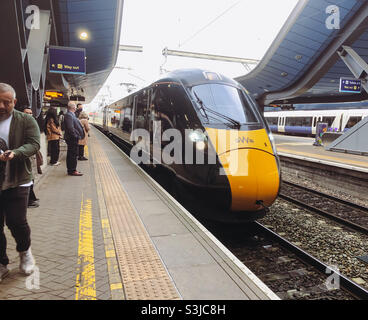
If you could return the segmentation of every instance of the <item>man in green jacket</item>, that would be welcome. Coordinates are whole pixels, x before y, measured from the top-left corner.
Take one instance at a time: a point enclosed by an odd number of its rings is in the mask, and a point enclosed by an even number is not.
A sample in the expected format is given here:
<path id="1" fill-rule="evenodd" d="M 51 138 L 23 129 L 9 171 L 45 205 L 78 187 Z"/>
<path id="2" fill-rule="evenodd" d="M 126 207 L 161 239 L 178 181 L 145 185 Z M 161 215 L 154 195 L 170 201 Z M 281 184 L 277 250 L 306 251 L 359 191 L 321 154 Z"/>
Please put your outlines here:
<path id="1" fill-rule="evenodd" d="M 16 102 L 16 94 L 14 89 L 9 85 L 4 83 L 0 83 L 0 138 L 4 140 L 8 149 L 0 151 L 0 161 L 6 164 L 4 177 L 0 183 L 0 275 L 0 282 L 9 272 L 6 266 L 10 263 L 6 253 L 6 240 L 4 232 L 4 221 L 15 239 L 20 257 L 20 270 L 24 273 L 28 275 L 34 271 L 35 261 L 31 252 L 31 240 L 30 235 L 31 231 L 27 221 L 27 210 L 29 191 L 32 184 L 32 169 L 29 157 L 35 154 L 40 148 L 40 133 L 38 125 L 34 118 L 27 114 L 14 110 Z"/>

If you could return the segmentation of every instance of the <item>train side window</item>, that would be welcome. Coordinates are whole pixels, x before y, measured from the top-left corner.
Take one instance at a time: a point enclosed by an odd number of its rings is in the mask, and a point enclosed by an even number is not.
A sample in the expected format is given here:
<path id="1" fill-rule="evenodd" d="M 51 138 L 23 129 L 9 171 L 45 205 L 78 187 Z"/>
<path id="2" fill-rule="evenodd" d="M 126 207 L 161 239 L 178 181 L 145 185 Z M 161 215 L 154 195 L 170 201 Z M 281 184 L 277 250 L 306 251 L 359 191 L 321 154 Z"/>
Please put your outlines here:
<path id="1" fill-rule="evenodd" d="M 171 98 L 168 86 L 162 86 L 156 90 L 154 99 L 152 102 L 154 106 L 155 114 L 155 121 L 161 121 L 161 127 L 163 132 L 168 129 L 175 128 L 175 121 L 174 103 Z"/>
<path id="2" fill-rule="evenodd" d="M 362 116 L 351 116 L 349 119 L 345 128 L 351 128 L 356 125 L 356 124 L 362 120 Z"/>
<path id="3" fill-rule="evenodd" d="M 147 93 L 143 91 L 139 93 L 137 97 L 135 119 L 135 127 L 136 129 L 141 128 L 145 128 L 146 120 L 148 97 Z"/>
<path id="4" fill-rule="evenodd" d="M 278 118 L 276 117 L 267 117 L 266 119 L 269 125 L 277 125 L 278 123 Z"/>
<path id="5" fill-rule="evenodd" d="M 321 121 L 323 122 L 321 123 L 327 123 L 329 128 L 331 127 L 336 117 L 332 117 L 334 116 L 330 117 L 323 117 Z"/>
<path id="6" fill-rule="evenodd" d="M 131 133 L 132 129 L 132 105 L 131 105 L 124 108 L 124 116 L 122 124 L 122 129 L 124 132 Z"/>

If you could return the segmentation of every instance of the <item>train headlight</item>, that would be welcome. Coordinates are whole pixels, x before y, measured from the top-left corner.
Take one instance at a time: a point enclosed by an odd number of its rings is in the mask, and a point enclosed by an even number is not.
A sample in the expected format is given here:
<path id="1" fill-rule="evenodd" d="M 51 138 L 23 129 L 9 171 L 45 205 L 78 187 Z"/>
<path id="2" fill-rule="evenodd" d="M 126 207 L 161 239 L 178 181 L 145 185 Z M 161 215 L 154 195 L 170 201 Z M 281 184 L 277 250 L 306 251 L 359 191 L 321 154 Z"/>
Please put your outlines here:
<path id="1" fill-rule="evenodd" d="M 206 145 L 207 140 L 207 136 L 201 131 L 199 130 L 198 130 L 191 132 L 189 135 L 189 139 L 193 142 L 194 142 L 197 149 L 201 151 L 205 150 L 207 143 Z"/>

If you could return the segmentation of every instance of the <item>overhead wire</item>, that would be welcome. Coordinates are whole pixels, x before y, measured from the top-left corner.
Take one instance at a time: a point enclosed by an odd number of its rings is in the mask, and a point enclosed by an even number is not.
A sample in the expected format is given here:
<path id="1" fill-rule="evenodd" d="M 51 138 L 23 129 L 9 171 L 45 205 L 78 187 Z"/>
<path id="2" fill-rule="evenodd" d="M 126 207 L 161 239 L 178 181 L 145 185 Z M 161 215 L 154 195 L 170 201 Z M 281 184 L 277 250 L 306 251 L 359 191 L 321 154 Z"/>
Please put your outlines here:
<path id="1" fill-rule="evenodd" d="M 195 37 L 200 33 L 211 25 L 215 22 L 220 18 L 223 16 L 240 3 L 243 0 L 239 0 L 241 1 L 238 1 L 234 4 L 232 5 L 219 15 L 199 30 L 196 32 L 182 43 L 183 44 L 179 44 L 179 47 L 181 47 L 183 46 Z"/>

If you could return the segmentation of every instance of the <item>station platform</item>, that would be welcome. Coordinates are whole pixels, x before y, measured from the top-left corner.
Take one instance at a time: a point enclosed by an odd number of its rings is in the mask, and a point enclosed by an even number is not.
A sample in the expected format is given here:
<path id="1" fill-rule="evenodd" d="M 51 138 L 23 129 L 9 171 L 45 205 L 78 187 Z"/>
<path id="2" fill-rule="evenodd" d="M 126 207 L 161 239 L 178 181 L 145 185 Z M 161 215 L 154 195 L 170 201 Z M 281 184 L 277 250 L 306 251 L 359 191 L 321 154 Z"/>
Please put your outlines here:
<path id="1" fill-rule="evenodd" d="M 313 146 L 315 139 L 313 138 L 273 134 L 276 144 L 276 148 L 279 155 L 282 156 L 313 162 L 320 163 L 345 169 L 353 170 L 368 173 L 368 157 L 364 156 L 338 152 L 326 151 L 323 146 Z"/>
<path id="2" fill-rule="evenodd" d="M 23 300 L 212 300 L 280 300 L 277 296 L 234 256 L 174 199 L 102 134 L 93 127 L 86 154 L 88 161 L 79 161 L 77 169 L 83 173 L 82 177 L 67 176 L 66 172 L 65 155 L 65 144 L 60 158 L 61 166 L 48 168 L 35 186 L 35 192 L 40 201 L 40 207 L 28 210 L 28 221 L 31 227 L 32 251 L 35 257 L 37 268 L 31 276 L 23 276 L 18 269 L 19 260 L 14 240 L 6 228 L 8 248 L 10 275 L 0 283 L 0 299 Z"/>

